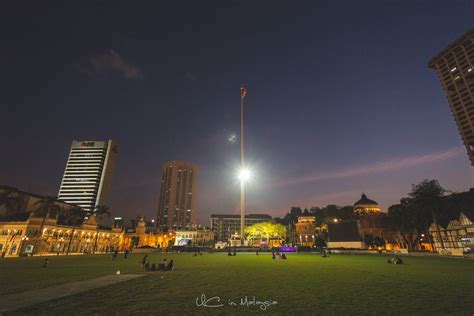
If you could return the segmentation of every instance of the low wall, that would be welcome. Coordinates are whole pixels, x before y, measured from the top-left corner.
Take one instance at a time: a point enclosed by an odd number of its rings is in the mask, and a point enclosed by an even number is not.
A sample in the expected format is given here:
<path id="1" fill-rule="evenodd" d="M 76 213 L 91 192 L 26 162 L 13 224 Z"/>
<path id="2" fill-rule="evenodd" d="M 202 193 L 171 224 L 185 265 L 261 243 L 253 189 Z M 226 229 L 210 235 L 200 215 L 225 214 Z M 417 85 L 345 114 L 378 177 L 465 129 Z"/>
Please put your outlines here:
<path id="1" fill-rule="evenodd" d="M 438 249 L 438 254 L 441 256 L 458 256 L 463 257 L 464 255 L 463 250 L 461 249 L 457 249 L 448 248 L 444 249 Z"/>
<path id="2" fill-rule="evenodd" d="M 364 242 L 358 241 L 349 241 L 345 242 L 327 242 L 327 248 L 333 249 L 331 248 L 337 248 L 342 249 L 340 248 L 353 249 L 366 249 L 366 246 Z"/>

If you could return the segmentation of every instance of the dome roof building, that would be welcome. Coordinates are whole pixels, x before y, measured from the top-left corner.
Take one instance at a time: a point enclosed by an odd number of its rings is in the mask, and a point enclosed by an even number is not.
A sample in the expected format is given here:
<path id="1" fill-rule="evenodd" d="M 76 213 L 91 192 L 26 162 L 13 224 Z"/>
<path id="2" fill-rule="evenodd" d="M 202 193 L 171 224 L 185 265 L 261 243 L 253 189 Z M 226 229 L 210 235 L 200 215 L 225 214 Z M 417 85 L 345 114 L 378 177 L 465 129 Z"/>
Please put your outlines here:
<path id="1" fill-rule="evenodd" d="M 361 199 L 354 203 L 354 212 L 357 214 L 363 214 L 380 213 L 380 208 L 377 202 L 370 199 L 363 193 L 362 192 Z"/>

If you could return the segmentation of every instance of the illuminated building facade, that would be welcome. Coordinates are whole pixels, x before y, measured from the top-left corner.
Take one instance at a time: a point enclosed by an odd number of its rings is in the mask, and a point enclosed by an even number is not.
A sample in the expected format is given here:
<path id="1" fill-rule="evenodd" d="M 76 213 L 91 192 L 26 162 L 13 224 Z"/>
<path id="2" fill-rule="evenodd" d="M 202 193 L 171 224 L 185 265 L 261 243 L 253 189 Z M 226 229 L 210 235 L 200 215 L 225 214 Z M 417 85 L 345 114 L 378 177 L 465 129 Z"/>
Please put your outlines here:
<path id="1" fill-rule="evenodd" d="M 157 218 L 159 229 L 164 231 L 182 229 L 190 229 L 192 225 L 195 221 L 196 203 L 197 198 L 196 194 L 197 166 L 190 162 L 178 160 L 167 161 L 163 164 L 161 182 L 159 204 Z"/>
<path id="2" fill-rule="evenodd" d="M 325 232 L 327 229 L 327 225 L 316 225 L 316 219 L 315 215 L 310 213 L 306 209 L 297 219 L 295 226 L 297 237 L 297 244 L 303 246 L 314 246 L 316 242 L 316 239 L 321 232 Z"/>
<path id="3" fill-rule="evenodd" d="M 16 257 L 31 254 L 37 236 L 39 236 L 36 248 L 35 254 L 65 254 L 69 248 L 69 253 L 92 253 L 95 245 L 96 252 L 102 253 L 107 252 L 111 252 L 119 248 L 122 241 L 122 236 L 121 229 L 97 229 L 97 224 L 94 216 L 89 217 L 86 221 L 79 226 L 74 228 L 70 226 L 59 223 L 57 218 L 46 218 L 42 231 L 40 231 L 43 218 L 34 216 L 32 212 L 16 214 L 13 218 L 0 220 L 0 252 L 3 257 Z"/>
<path id="4" fill-rule="evenodd" d="M 460 134 L 472 165 L 474 165 L 474 29 L 471 29 L 462 36 L 456 40 L 430 60 L 428 66 L 436 70 L 440 81 L 449 103 Z"/>
<path id="5" fill-rule="evenodd" d="M 434 223 L 430 226 L 429 231 L 430 234 L 433 238 L 433 243 L 436 251 L 442 253 L 443 250 L 448 251 L 452 255 L 462 256 L 464 253 L 469 252 L 474 253 L 474 210 L 469 211 L 462 211 L 457 218 L 453 219 L 444 227 L 440 224 L 440 234 L 438 234 L 438 229 Z M 441 238 L 443 241 L 443 246 L 441 243 Z"/>
<path id="6" fill-rule="evenodd" d="M 229 241 L 232 236 L 240 231 L 241 220 L 240 215 L 222 214 L 211 214 L 211 230 L 213 230 L 217 241 L 221 241 L 225 242 Z M 250 226 L 262 222 L 269 222 L 273 219 L 270 215 L 264 214 L 249 214 L 245 216 L 245 227 Z"/>
<path id="7" fill-rule="evenodd" d="M 355 203 L 353 208 L 355 213 L 360 215 L 361 214 L 380 213 L 380 208 L 377 202 L 367 198 L 367 197 L 364 193 L 361 195 L 361 199 L 356 202 Z"/>
<path id="8" fill-rule="evenodd" d="M 107 198 L 110 190 L 117 153 L 117 146 L 112 140 L 104 141 L 77 141 L 73 140 L 60 188 L 58 198 L 63 201 L 81 206 L 85 211 L 93 211 L 97 206 L 106 204 Z"/>
<path id="9" fill-rule="evenodd" d="M 214 231 L 207 229 L 195 229 L 191 230 L 179 230 L 175 232 L 175 246 L 207 246 L 214 241 Z"/>
<path id="10" fill-rule="evenodd" d="M 174 245 L 175 237 L 175 232 L 154 232 L 154 228 L 147 228 L 146 223 L 143 217 L 142 217 L 137 220 L 135 227 L 126 229 L 126 227 L 123 231 L 123 236 L 121 245 L 121 249 L 128 249 L 144 247 L 153 247 L 166 248 Z"/>

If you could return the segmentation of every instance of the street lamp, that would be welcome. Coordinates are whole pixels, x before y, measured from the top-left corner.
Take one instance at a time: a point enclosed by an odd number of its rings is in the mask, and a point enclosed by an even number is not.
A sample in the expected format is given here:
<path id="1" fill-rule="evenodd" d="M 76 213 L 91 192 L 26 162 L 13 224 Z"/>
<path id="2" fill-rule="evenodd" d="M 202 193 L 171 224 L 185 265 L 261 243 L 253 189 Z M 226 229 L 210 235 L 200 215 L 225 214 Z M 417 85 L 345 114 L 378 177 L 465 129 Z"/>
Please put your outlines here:
<path id="1" fill-rule="evenodd" d="M 244 182 L 250 175 L 250 174 L 245 167 L 244 156 L 244 99 L 247 94 L 247 89 L 242 85 L 240 89 L 241 94 L 240 105 L 241 110 L 240 130 L 240 144 L 241 150 L 240 154 L 241 162 L 240 160 L 241 170 L 240 174 L 241 176 L 241 199 L 240 203 L 241 219 L 240 231 L 242 244 L 244 240 L 245 216 L 245 195 Z"/>
<path id="2" fill-rule="evenodd" d="M 239 179 L 243 182 L 247 182 L 252 176 L 250 169 L 243 167 L 245 168 L 240 169 L 239 172 L 239 176 L 238 174 Z"/>

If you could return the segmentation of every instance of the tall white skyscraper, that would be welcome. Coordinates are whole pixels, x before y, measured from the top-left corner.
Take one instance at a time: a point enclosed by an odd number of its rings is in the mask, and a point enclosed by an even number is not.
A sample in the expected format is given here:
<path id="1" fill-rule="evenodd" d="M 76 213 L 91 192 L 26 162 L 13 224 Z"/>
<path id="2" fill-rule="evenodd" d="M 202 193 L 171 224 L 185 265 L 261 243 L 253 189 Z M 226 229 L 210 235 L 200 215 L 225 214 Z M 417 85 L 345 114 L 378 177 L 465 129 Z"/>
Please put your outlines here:
<path id="1" fill-rule="evenodd" d="M 105 204 L 109 193 L 117 154 L 117 146 L 112 140 L 104 141 L 74 141 L 72 143 L 66 167 L 59 191 L 58 198 L 68 203 L 76 204 L 88 211 L 94 210 L 96 206 Z"/>

